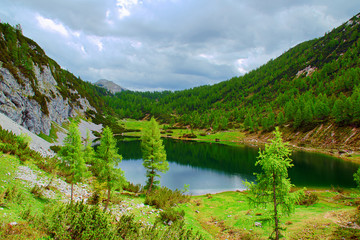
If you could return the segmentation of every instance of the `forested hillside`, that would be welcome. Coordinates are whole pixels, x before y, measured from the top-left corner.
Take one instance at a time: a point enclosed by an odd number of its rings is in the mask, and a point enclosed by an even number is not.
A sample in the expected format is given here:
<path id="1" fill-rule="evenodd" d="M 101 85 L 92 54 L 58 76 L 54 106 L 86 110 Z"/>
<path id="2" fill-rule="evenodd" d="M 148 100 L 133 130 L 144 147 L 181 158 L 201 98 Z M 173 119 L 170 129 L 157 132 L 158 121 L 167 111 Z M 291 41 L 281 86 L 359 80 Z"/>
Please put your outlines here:
<path id="1" fill-rule="evenodd" d="M 137 92 L 125 91 L 112 96 L 105 97 L 106 103 L 114 109 L 122 117 L 140 119 L 148 114 L 153 115 L 167 122 L 178 122 L 198 128 L 211 128 L 215 130 L 222 130 L 232 127 L 243 127 L 248 131 L 265 130 L 271 130 L 276 125 L 291 124 L 294 129 L 303 128 L 308 129 L 325 122 L 332 121 L 342 126 L 360 126 L 360 61 L 359 57 L 360 49 L 360 13 L 350 20 L 322 37 L 302 43 L 292 48 L 277 58 L 241 77 L 236 77 L 212 86 L 203 86 L 183 91 L 169 92 Z"/>

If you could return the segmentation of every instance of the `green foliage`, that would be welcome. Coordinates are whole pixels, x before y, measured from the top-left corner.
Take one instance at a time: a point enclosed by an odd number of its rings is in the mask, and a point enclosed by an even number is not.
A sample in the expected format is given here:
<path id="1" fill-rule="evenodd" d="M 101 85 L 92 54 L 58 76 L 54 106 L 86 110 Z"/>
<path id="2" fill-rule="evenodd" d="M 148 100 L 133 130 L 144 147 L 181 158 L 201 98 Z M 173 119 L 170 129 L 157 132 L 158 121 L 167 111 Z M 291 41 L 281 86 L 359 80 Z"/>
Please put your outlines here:
<path id="1" fill-rule="evenodd" d="M 91 145 L 92 145 L 92 143 L 90 139 L 90 133 L 88 129 L 87 130 L 87 136 L 85 141 L 84 152 L 84 160 L 86 164 L 94 164 L 95 158 L 95 152 Z"/>
<path id="2" fill-rule="evenodd" d="M 160 182 L 155 178 L 160 178 L 159 172 L 165 173 L 169 169 L 169 165 L 166 159 L 166 154 L 161 137 L 158 124 L 154 118 L 151 118 L 149 127 L 144 129 L 143 130 L 141 138 L 141 148 L 143 155 L 143 166 L 147 169 L 146 176 L 148 179 L 145 188 L 148 189 L 148 193 L 151 192 L 152 188 L 157 186 Z"/>
<path id="3" fill-rule="evenodd" d="M 173 208 L 169 208 L 162 211 L 161 211 L 159 216 L 158 216 L 156 221 L 159 222 L 160 222 L 166 225 L 171 225 L 176 222 L 178 221 L 182 221 L 184 218 L 185 214 L 184 210 L 177 210 Z"/>
<path id="4" fill-rule="evenodd" d="M 129 182 L 123 187 L 123 190 L 130 192 L 137 193 L 143 192 L 141 191 L 143 190 L 141 184 L 134 184 L 130 182 Z"/>
<path id="5" fill-rule="evenodd" d="M 305 192 L 305 194 L 302 194 L 299 199 L 298 202 L 299 205 L 304 205 L 308 206 L 313 205 L 319 201 L 319 198 L 317 194 L 312 192 Z"/>
<path id="6" fill-rule="evenodd" d="M 256 184 L 247 182 L 250 191 L 249 198 L 249 202 L 255 206 L 259 206 L 266 209 L 270 206 L 271 218 L 274 222 L 275 239 L 279 239 L 281 227 L 279 226 L 280 214 L 288 215 L 295 211 L 295 204 L 300 196 L 300 192 L 296 192 L 290 193 L 291 188 L 294 186 L 290 181 L 287 169 L 293 166 L 292 161 L 289 157 L 291 152 L 287 143 L 282 142 L 281 134 L 277 127 L 274 133 L 274 138 L 270 140 L 272 144 L 266 144 L 264 150 L 259 150 L 259 159 L 255 164 L 261 166 L 263 172 L 255 174 L 257 178 Z"/>
<path id="7" fill-rule="evenodd" d="M 29 148 L 30 138 L 25 135 L 16 136 L 16 135 L 11 132 L 12 131 L 4 130 L 0 125 L 0 151 L 9 154 L 18 156 L 21 161 L 24 162 L 31 159 L 41 168 L 45 168 L 47 164 L 39 153 Z"/>
<path id="8" fill-rule="evenodd" d="M 353 178 L 354 176 L 354 180 L 359 188 L 360 188 L 360 167 L 355 174 L 354 172 Z"/>
<path id="9" fill-rule="evenodd" d="M 98 181 L 106 183 L 108 192 L 107 204 L 106 204 L 105 208 L 106 210 L 110 200 L 111 193 L 111 189 L 117 186 L 121 188 L 125 181 L 124 172 L 119 168 L 115 168 L 122 159 L 121 155 L 119 155 L 116 146 L 116 141 L 110 128 L 109 127 L 105 127 L 101 136 L 100 144 L 97 150 L 96 157 L 97 155 L 97 160 L 95 164 L 96 173 L 95 173 L 98 178 Z"/>
<path id="10" fill-rule="evenodd" d="M 83 147 L 81 141 L 81 136 L 76 123 L 71 121 L 69 128 L 68 133 L 64 141 L 64 145 L 59 152 L 59 154 L 61 157 L 60 167 L 67 173 L 68 179 L 72 186 L 71 189 L 71 202 L 73 198 L 73 184 L 82 181 L 82 179 L 88 175 L 87 169 L 85 164 L 84 157 Z"/>
<path id="11" fill-rule="evenodd" d="M 115 234 L 114 229 L 111 223 L 111 217 L 109 214 L 105 213 L 97 206 L 89 206 L 81 202 L 65 205 L 61 205 L 50 210 L 42 219 L 43 225 L 50 237 L 57 239 L 115 239 Z"/>
<path id="12" fill-rule="evenodd" d="M 259 130 L 260 125 L 264 131 L 272 131 L 274 124 L 274 115 L 282 111 L 284 118 L 278 115 L 277 125 L 293 123 L 294 128 L 307 128 L 325 121 L 334 120 L 338 123 L 344 125 L 360 124 L 359 98 L 359 94 L 354 94 L 360 86 L 360 69 L 359 64 L 360 42 L 359 37 L 360 25 L 354 24 L 350 26 L 344 24 L 330 32 L 323 37 L 302 43 L 290 49 L 275 60 L 271 60 L 266 64 L 247 74 L 210 86 L 203 86 L 181 91 L 147 92 L 136 92 L 126 91 L 104 97 L 105 101 L 119 116 L 141 119 L 148 115 L 154 116 L 161 121 L 171 123 L 175 122 L 195 128 L 210 129 L 217 131 L 226 129 L 232 126 L 242 126 L 251 132 Z M 343 100 L 343 107 L 336 106 L 333 112 L 335 102 L 339 99 Z M 354 17 L 353 22 L 359 21 L 358 17 Z"/>
<path id="13" fill-rule="evenodd" d="M 80 202 L 74 203 L 65 205 L 54 206 L 50 209 L 41 217 L 37 217 L 36 224 L 41 228 L 52 238 L 57 239 L 82 239 L 86 240 L 97 239 L 179 239 L 202 239 L 201 235 L 185 228 L 183 221 L 178 221 L 166 228 L 160 227 L 154 225 L 151 227 L 144 227 L 141 223 L 136 221 L 134 215 L 122 215 L 117 221 L 112 217 L 110 213 L 104 212 L 97 206 L 90 206 Z"/>
<path id="14" fill-rule="evenodd" d="M 174 191 L 165 187 L 164 187 L 154 190 L 146 195 L 145 202 L 145 204 L 156 207 L 156 208 L 161 209 L 165 209 L 170 208 L 174 206 L 179 203 L 184 203 L 189 201 L 191 196 L 185 195 L 179 190 Z"/>

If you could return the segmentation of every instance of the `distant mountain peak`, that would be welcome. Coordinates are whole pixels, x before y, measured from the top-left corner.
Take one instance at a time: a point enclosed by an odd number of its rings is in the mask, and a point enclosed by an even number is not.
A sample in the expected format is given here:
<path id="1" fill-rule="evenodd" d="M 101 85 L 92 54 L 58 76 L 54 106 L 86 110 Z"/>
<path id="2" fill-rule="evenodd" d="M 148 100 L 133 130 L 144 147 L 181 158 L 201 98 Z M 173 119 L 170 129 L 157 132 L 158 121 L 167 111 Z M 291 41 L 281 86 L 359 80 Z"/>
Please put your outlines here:
<path id="1" fill-rule="evenodd" d="M 115 93 L 125 91 L 126 89 L 109 80 L 103 79 L 101 79 L 94 83 L 94 84 L 100 87 L 107 89 L 109 91 L 114 94 Z"/>

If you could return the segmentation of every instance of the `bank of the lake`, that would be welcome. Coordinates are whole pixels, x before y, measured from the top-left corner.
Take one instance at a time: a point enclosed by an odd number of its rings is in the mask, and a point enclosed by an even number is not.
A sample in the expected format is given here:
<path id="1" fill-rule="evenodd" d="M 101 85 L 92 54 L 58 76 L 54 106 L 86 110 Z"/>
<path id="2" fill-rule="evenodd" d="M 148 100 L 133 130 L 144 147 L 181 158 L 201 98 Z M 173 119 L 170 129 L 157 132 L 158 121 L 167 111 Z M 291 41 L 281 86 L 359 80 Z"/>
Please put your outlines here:
<path id="1" fill-rule="evenodd" d="M 344 127 L 339 127 L 332 123 L 322 124 L 310 131 L 300 130 L 295 131 L 291 126 L 285 126 L 280 129 L 283 135 L 284 140 L 289 143 L 290 147 L 295 150 L 320 153 L 335 157 L 344 160 L 360 164 L 360 130 L 356 128 L 351 129 Z M 233 146 L 246 145 L 260 148 L 264 146 L 272 136 L 272 132 L 265 132 L 261 131 L 255 132 L 243 131 L 239 129 L 233 129 L 225 131 L 213 132 L 201 129 L 180 128 L 182 129 L 172 128 L 166 125 L 162 125 L 162 137 L 167 138 L 178 139 L 186 141 L 195 141 L 200 142 L 215 143 Z M 137 138 L 141 136 L 141 131 L 147 123 L 147 121 L 140 121 L 129 119 L 121 121 L 127 131 L 122 135 Z M 185 137 L 193 133 L 196 137 L 191 138 Z"/>

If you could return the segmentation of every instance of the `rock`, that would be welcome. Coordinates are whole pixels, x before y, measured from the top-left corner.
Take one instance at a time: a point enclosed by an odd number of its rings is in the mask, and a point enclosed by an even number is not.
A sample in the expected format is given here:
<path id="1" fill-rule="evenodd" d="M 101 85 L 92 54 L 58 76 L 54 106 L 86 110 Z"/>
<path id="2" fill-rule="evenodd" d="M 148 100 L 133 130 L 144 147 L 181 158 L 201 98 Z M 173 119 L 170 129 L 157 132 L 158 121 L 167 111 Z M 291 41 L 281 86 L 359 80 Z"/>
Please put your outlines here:
<path id="1" fill-rule="evenodd" d="M 255 227 L 262 227 L 262 224 L 259 222 L 255 222 L 254 226 L 255 224 Z"/>
<path id="2" fill-rule="evenodd" d="M 11 226 L 15 226 L 19 224 L 16 222 L 12 222 L 8 224 Z"/>
<path id="3" fill-rule="evenodd" d="M 38 134 L 42 132 L 48 135 L 50 131 L 52 122 L 54 122 L 60 125 L 70 117 L 75 117 L 78 113 L 82 114 L 88 109 L 96 111 L 89 103 L 86 98 L 79 98 L 74 102 L 70 102 L 70 99 L 64 99 L 57 87 L 57 83 L 53 76 L 49 66 L 43 66 L 43 70 L 42 72 L 38 66 L 34 66 L 35 79 L 37 83 L 36 88 L 37 92 L 45 96 L 49 114 L 45 114 L 41 106 L 34 98 L 35 96 L 35 92 L 31 85 L 32 84 L 30 80 L 21 75 L 20 78 L 24 84 L 21 86 L 7 68 L 0 67 L 0 111 L 17 123 L 26 128 L 33 133 Z M 76 90 L 72 92 L 76 94 Z"/>

